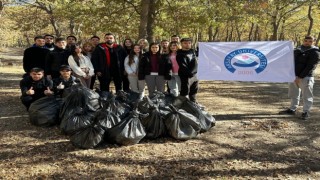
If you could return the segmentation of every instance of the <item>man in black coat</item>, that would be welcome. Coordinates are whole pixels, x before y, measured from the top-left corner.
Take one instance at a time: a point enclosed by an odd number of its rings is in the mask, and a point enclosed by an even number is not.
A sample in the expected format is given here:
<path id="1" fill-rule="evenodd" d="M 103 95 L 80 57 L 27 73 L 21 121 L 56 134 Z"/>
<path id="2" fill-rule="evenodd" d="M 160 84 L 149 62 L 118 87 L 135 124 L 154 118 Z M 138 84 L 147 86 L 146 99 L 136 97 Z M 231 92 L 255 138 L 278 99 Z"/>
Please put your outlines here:
<path id="1" fill-rule="evenodd" d="M 197 58 L 195 52 L 191 47 L 192 40 L 189 38 L 183 38 L 182 40 L 181 38 L 181 43 L 182 49 L 178 50 L 177 53 L 176 59 L 179 65 L 179 69 L 178 74 L 180 78 L 181 82 L 181 87 L 180 96 L 189 96 L 190 101 L 196 102 L 196 95 L 198 91 L 198 84 L 199 82 L 197 78 L 197 69 L 198 65 Z"/>
<path id="2" fill-rule="evenodd" d="M 289 84 L 289 96 L 291 99 L 291 107 L 286 110 L 280 112 L 280 114 L 288 114 L 295 115 L 299 104 L 301 92 L 302 93 L 303 105 L 303 111 L 301 115 L 301 119 L 306 120 L 310 119 L 310 110 L 312 106 L 313 102 L 313 96 L 314 76 L 314 72 L 320 59 L 319 50 L 317 46 L 313 46 L 314 38 L 310 36 L 306 36 L 304 39 L 303 45 L 295 49 L 294 52 L 295 72 L 296 78 L 293 82 Z"/>
<path id="3" fill-rule="evenodd" d="M 23 67 L 26 74 L 23 76 L 28 76 L 32 68 L 37 67 L 43 69 L 45 69 L 45 60 L 49 50 L 45 48 L 45 41 L 43 37 L 41 36 L 37 36 L 34 38 L 35 44 L 31 47 L 27 48 L 24 52 L 23 61 Z"/>
<path id="4" fill-rule="evenodd" d="M 72 70 L 69 65 L 62 65 L 60 68 L 60 76 L 57 78 L 53 79 L 53 88 L 55 96 L 62 97 L 63 97 L 64 91 L 64 90 L 69 88 L 74 85 L 81 85 L 81 81 L 75 77 L 71 75 L 72 71 Z"/>
<path id="5" fill-rule="evenodd" d="M 26 106 L 27 110 L 28 110 L 32 102 L 33 102 L 41 98 L 46 96 L 53 95 L 53 91 L 51 91 L 51 90 L 53 86 L 53 82 L 45 77 L 44 78 L 44 73 L 43 69 L 35 67 L 30 70 L 30 75 L 23 78 L 20 82 L 20 87 L 22 95 L 20 98 L 23 104 Z"/>
<path id="6" fill-rule="evenodd" d="M 116 91 L 122 90 L 122 76 L 123 78 L 125 72 L 124 67 L 124 60 L 126 57 L 126 52 L 123 47 L 115 43 L 115 38 L 113 34 L 109 33 L 105 34 L 105 43 L 102 43 L 97 46 L 94 51 L 93 51 L 91 60 L 94 67 L 95 72 L 98 77 L 100 84 L 100 90 L 103 91 L 110 91 L 110 82 L 113 81 L 115 85 Z"/>
<path id="7" fill-rule="evenodd" d="M 65 49 L 66 47 L 66 40 L 63 38 L 57 38 L 55 41 L 55 49 L 49 53 L 48 54 L 46 58 L 45 69 L 45 73 L 49 79 L 54 79 L 59 77 L 60 75 L 59 68 L 60 70 L 61 65 L 68 65 L 68 58 L 70 54 L 70 52 Z"/>
<path id="8" fill-rule="evenodd" d="M 54 49 L 54 36 L 49 34 L 47 34 L 44 36 L 45 42 L 45 48 L 49 49 L 51 51 L 55 50 Z"/>

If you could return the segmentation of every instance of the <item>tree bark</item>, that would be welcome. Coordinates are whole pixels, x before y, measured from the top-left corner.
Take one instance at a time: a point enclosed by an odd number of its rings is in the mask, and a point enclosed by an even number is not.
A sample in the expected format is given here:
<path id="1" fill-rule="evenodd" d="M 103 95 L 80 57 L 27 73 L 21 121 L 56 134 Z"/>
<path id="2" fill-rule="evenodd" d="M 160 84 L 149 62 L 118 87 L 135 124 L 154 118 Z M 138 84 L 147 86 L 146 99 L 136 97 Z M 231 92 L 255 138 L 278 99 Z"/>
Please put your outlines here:
<path id="1" fill-rule="evenodd" d="M 320 38 L 320 33 L 319 31 L 318 35 L 315 45 L 316 46 L 320 45 L 319 44 Z"/>
<path id="2" fill-rule="evenodd" d="M 208 41 L 211 42 L 213 41 L 213 27 L 214 26 L 210 25 L 208 31 Z"/>
<path id="3" fill-rule="evenodd" d="M 248 40 L 251 41 L 252 39 L 253 32 L 254 26 L 255 25 L 252 21 L 251 25 L 248 37 Z"/>
<path id="4" fill-rule="evenodd" d="M 149 8 L 151 0 L 141 0 L 141 6 L 140 19 L 139 32 L 138 39 L 145 38 L 147 37 L 147 30 L 148 18 Z"/>
<path id="5" fill-rule="evenodd" d="M 147 33 L 147 39 L 149 42 L 153 42 L 155 41 L 154 34 L 154 25 L 156 14 L 157 7 L 156 9 L 156 7 L 159 0 L 150 0 L 149 3 L 149 7 L 147 23 L 147 29 L 146 27 Z"/>
<path id="6" fill-rule="evenodd" d="M 314 21 L 312 15 L 312 4 L 310 4 L 308 10 L 308 16 L 309 22 L 309 26 L 308 30 L 307 35 L 311 35 L 311 32 L 313 27 L 313 23 Z"/>
<path id="7" fill-rule="evenodd" d="M 215 31 L 213 35 L 213 41 L 216 41 L 218 35 L 219 29 L 218 25 L 215 29 Z"/>

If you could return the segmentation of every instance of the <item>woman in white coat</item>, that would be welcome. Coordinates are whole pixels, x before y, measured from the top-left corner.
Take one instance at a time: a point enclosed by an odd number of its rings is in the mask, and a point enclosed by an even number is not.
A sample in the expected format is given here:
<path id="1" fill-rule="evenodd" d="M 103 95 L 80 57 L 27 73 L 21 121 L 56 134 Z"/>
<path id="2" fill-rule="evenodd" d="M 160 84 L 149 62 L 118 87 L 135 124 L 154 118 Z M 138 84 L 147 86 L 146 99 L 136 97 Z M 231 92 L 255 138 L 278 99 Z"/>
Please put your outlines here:
<path id="1" fill-rule="evenodd" d="M 74 45 L 72 45 L 70 49 L 71 50 L 71 54 L 68 59 L 68 63 L 72 70 L 74 75 L 80 79 L 82 84 L 87 87 L 90 88 L 91 80 L 91 78 L 94 74 L 94 69 L 90 59 L 82 54 L 82 49 L 80 45 L 78 44 Z"/>
<path id="2" fill-rule="evenodd" d="M 130 53 L 125 59 L 124 65 L 126 73 L 128 74 L 129 86 L 132 91 L 140 94 L 140 98 L 141 100 L 144 95 L 145 81 L 143 80 L 138 80 L 138 73 L 139 61 L 140 61 L 142 57 L 142 53 L 141 48 L 139 44 L 135 44 L 130 52 Z"/>

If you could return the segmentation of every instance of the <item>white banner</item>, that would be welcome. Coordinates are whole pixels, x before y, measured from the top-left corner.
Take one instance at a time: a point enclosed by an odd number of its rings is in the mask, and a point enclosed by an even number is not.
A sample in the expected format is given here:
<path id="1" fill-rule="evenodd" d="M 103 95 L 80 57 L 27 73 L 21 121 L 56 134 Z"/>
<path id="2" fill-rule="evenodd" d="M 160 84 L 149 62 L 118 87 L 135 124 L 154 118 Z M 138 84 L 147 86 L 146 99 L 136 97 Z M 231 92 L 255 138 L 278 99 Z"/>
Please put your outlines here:
<path id="1" fill-rule="evenodd" d="M 216 80 L 239 81 L 252 81 L 275 82 L 293 82 L 295 78 L 294 67 L 293 44 L 289 41 L 266 41 L 260 42 L 199 42 L 199 57 L 198 76 L 199 80 Z"/>

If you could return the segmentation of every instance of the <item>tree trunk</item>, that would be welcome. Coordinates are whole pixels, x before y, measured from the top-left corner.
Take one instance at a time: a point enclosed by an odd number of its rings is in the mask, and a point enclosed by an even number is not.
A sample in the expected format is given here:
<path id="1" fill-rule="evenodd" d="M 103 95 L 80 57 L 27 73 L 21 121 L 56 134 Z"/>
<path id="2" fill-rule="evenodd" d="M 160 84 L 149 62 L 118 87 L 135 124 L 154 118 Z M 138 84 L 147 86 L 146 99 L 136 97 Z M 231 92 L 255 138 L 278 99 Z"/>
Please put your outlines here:
<path id="1" fill-rule="evenodd" d="M 4 4 L 1 0 L 0 3 L 0 16 L 1 18 L 2 11 L 4 7 Z"/>
<path id="2" fill-rule="evenodd" d="M 147 39 L 150 43 L 151 42 L 155 41 L 154 34 L 154 25 L 156 14 L 156 7 L 159 0 L 150 0 L 149 5 L 148 17 L 147 24 Z"/>
<path id="3" fill-rule="evenodd" d="M 69 25 L 70 35 L 76 35 L 75 28 L 74 18 L 70 18 L 69 23 Z"/>
<path id="4" fill-rule="evenodd" d="M 312 4 L 310 3 L 308 10 L 308 16 L 309 22 L 309 26 L 308 30 L 307 35 L 311 35 L 311 33 L 313 26 L 313 21 L 314 23 L 312 16 Z"/>
<path id="5" fill-rule="evenodd" d="M 138 39 L 145 38 L 147 37 L 147 28 L 148 20 L 149 8 L 151 0 L 141 0 L 141 4 L 140 7 L 141 5 L 140 19 L 139 32 Z"/>
<path id="6" fill-rule="evenodd" d="M 219 31 L 219 27 L 217 26 L 215 29 L 215 31 L 213 35 L 213 41 L 216 41 L 217 36 Z"/>
<path id="7" fill-rule="evenodd" d="M 275 15 L 273 16 L 272 17 L 272 24 L 273 32 L 272 30 L 273 33 L 270 40 L 274 40 L 274 41 L 278 40 L 278 32 L 279 24 L 277 22 L 277 16 Z"/>
<path id="8" fill-rule="evenodd" d="M 316 46 L 320 45 L 319 44 L 320 38 L 320 33 L 319 31 L 318 35 L 315 45 Z"/>
<path id="9" fill-rule="evenodd" d="M 255 25 L 252 21 L 251 25 L 248 37 L 248 40 L 251 41 L 252 39 L 253 32 L 254 26 Z"/>
<path id="10" fill-rule="evenodd" d="M 213 41 L 213 27 L 214 26 L 210 25 L 208 31 L 208 41 L 211 42 Z"/>

